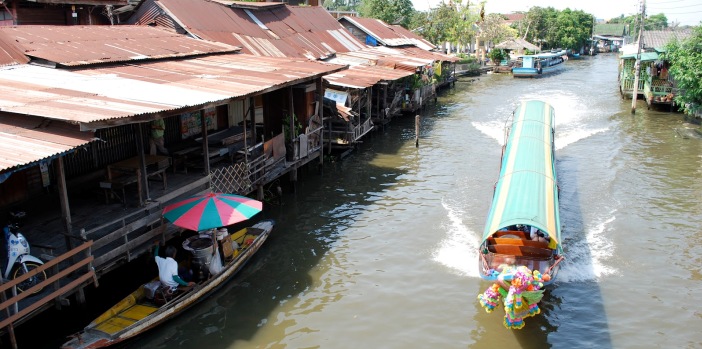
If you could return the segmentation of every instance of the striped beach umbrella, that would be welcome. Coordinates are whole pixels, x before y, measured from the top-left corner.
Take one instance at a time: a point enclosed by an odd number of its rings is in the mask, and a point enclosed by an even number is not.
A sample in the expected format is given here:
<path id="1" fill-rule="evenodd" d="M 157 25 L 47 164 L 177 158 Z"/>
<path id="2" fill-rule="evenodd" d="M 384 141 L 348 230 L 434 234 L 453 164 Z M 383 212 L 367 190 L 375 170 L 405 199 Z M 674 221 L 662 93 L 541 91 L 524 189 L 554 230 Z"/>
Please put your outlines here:
<path id="1" fill-rule="evenodd" d="M 262 210 L 262 202 L 243 196 L 233 194 L 217 193 L 208 193 L 193 196 L 176 203 L 166 206 L 163 211 L 163 217 L 174 224 L 180 227 L 196 231 L 200 231 L 209 229 L 222 227 L 250 219 Z"/>

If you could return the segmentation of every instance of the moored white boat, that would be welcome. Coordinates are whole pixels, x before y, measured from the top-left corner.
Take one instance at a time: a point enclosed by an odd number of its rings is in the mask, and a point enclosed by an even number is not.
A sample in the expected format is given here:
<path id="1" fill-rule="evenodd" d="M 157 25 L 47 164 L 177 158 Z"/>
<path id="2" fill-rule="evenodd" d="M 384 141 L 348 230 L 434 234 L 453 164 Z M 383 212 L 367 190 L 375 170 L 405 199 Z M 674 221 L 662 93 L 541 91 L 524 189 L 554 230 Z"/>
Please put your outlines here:
<path id="1" fill-rule="evenodd" d="M 559 71 L 563 69 L 568 58 L 567 54 L 565 50 L 560 50 L 562 51 L 543 53 L 532 55 L 526 55 L 520 56 L 517 60 L 517 65 L 512 70 L 513 77 L 518 78 L 531 78 L 545 76 Z"/>

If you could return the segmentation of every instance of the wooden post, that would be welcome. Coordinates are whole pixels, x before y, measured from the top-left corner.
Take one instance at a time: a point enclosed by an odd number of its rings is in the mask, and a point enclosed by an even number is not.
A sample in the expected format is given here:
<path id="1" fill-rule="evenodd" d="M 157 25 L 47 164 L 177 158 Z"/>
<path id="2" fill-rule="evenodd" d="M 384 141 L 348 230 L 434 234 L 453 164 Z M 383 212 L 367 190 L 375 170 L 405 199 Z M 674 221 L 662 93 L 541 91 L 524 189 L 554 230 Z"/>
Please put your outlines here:
<path id="1" fill-rule="evenodd" d="M 320 152 L 320 159 L 319 164 L 323 166 L 324 150 L 324 136 L 323 138 L 324 132 L 324 111 L 323 107 L 324 99 L 324 94 L 323 79 L 321 76 L 316 83 L 317 94 L 318 100 L 318 107 L 317 112 L 320 119 L 321 126 L 322 128 L 320 132 L 320 143 L 321 147 Z"/>
<path id="2" fill-rule="evenodd" d="M 632 100 L 631 113 L 634 114 L 636 109 L 636 104 L 638 92 L 638 87 L 640 71 L 641 59 L 642 35 L 644 28 L 645 6 L 645 0 L 641 0 L 641 5 L 640 26 L 638 36 L 638 49 L 636 61 L 635 66 L 635 73 L 634 84 L 632 94 Z"/>
<path id="3" fill-rule="evenodd" d="M 137 171 L 138 183 L 142 183 L 141 187 L 138 188 L 139 192 L 139 197 L 142 198 L 142 194 L 145 193 L 146 201 L 150 201 L 150 198 L 148 184 L 148 178 L 146 170 L 145 157 L 145 150 L 144 145 L 142 123 L 137 124 L 138 130 L 137 131 L 138 139 L 138 151 L 140 158 L 140 162 L 139 171 Z M 139 205 L 143 207 L 144 201 L 143 203 L 141 199 Z M 148 132 L 151 132 L 150 127 Z"/>
<path id="4" fill-rule="evenodd" d="M 256 127 L 255 110 L 255 101 L 254 97 L 250 97 L 249 100 L 249 109 L 250 123 L 252 127 L 252 136 L 253 144 L 255 145 L 258 138 Z"/>
<path id="5" fill-rule="evenodd" d="M 419 145 L 419 139 L 420 121 L 420 115 L 416 115 L 415 118 L 415 146 L 418 147 Z"/>
<path id="6" fill-rule="evenodd" d="M 203 143 L 204 165 L 204 171 L 206 176 L 210 176 L 209 148 L 208 141 L 208 135 L 207 124 L 204 116 L 200 110 L 201 116 L 201 128 Z M 209 186 L 209 188 L 213 187 L 212 186 L 211 180 Z"/>
<path id="7" fill-rule="evenodd" d="M 64 232 L 66 233 L 65 238 L 66 246 L 68 251 L 73 249 L 71 238 L 68 236 L 72 234 L 72 225 L 70 209 L 67 193 L 67 188 L 65 178 L 64 166 L 63 161 L 63 157 L 59 156 L 56 160 L 57 165 L 56 169 L 58 181 L 58 187 L 60 203 Z"/>

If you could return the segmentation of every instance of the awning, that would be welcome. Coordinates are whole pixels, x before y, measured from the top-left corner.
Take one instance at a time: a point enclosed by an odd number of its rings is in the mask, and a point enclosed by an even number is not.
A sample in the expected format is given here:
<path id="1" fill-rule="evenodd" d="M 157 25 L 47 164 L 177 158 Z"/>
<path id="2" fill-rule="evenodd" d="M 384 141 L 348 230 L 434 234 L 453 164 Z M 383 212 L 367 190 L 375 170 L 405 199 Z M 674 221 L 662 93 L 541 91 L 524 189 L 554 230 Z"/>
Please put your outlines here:
<path id="1" fill-rule="evenodd" d="M 414 73 L 409 71 L 375 66 L 357 65 L 359 66 L 352 66 L 348 69 L 324 76 L 324 79 L 330 84 L 335 86 L 361 89 L 371 87 L 382 81 L 394 81 L 411 75 Z"/>
<path id="2" fill-rule="evenodd" d="M 46 161 L 71 152 L 95 140 L 93 132 L 80 131 L 78 126 L 59 121 L 54 121 L 32 116 L 11 115 L 0 113 L 0 173 L 0 183 L 11 173 L 36 164 L 41 161 Z"/>
<path id="3" fill-rule="evenodd" d="M 642 52 L 641 55 L 641 61 L 654 61 L 658 59 L 659 59 L 659 57 L 658 53 L 654 52 Z M 636 59 L 638 54 L 634 53 L 633 54 L 629 54 L 623 55 L 620 56 L 620 59 Z"/>

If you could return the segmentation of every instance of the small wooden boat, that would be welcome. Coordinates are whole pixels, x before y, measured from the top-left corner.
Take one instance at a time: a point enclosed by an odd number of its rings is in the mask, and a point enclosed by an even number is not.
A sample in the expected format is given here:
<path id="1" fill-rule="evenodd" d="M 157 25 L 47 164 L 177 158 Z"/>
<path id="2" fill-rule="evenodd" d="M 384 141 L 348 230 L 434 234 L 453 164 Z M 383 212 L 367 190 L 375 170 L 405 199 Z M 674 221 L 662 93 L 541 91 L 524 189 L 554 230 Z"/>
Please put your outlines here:
<path id="1" fill-rule="evenodd" d="M 567 54 L 565 50 L 560 51 L 536 54 L 534 55 L 524 55 L 518 58 L 516 66 L 512 70 L 513 77 L 518 78 L 532 78 L 544 76 L 561 70 L 565 67 L 565 62 L 568 58 Z"/>
<path id="2" fill-rule="evenodd" d="M 538 314 L 539 310 L 537 304 L 541 298 L 543 286 L 553 282 L 563 259 L 560 230 L 558 185 L 555 168 L 554 128 L 555 114 L 553 109 L 547 102 L 535 101 L 523 101 L 512 116 L 512 123 L 507 129 L 499 176 L 478 253 L 480 277 L 495 283 L 478 297 L 482 306 L 489 312 L 497 306 L 499 300 L 503 298 L 506 312 L 505 326 L 509 328 L 520 328 L 524 326 L 523 319 Z"/>
<path id="3" fill-rule="evenodd" d="M 269 235 L 275 224 L 273 220 L 263 220 L 250 227 L 224 237 L 216 244 L 222 247 L 222 254 L 224 261 L 219 271 L 199 282 L 193 287 L 168 299 L 153 293 L 153 288 L 149 287 L 151 283 L 143 285 L 90 323 L 83 331 L 73 336 L 61 347 L 66 349 L 85 348 L 99 348 L 108 347 L 134 337 L 170 319 L 206 297 L 229 280 L 232 276 L 244 266 L 262 245 Z M 218 248 L 212 248 L 217 253 L 211 254 L 213 259 L 219 256 Z M 209 261 L 210 266 L 217 264 Z"/>

